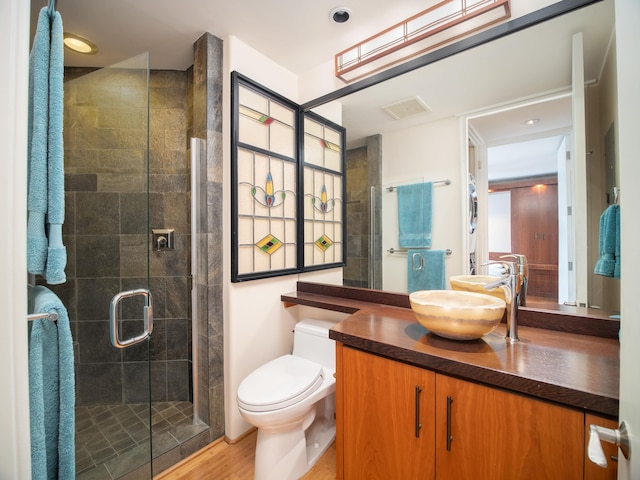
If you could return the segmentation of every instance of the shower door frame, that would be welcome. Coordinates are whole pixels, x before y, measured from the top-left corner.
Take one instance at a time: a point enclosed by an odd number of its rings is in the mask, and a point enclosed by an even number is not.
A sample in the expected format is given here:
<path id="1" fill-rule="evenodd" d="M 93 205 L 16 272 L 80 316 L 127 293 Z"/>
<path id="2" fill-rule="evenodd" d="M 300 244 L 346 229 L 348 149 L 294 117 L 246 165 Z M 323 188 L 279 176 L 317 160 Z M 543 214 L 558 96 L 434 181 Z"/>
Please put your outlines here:
<path id="1" fill-rule="evenodd" d="M 153 478 L 153 464 L 151 388 L 151 362 L 152 298 L 150 292 L 150 228 L 149 181 L 150 79 L 149 56 L 148 52 L 69 80 L 65 86 L 65 141 L 66 162 L 69 235 L 65 240 L 72 250 L 68 288 L 77 304 L 73 309 L 77 359 L 76 411 L 77 417 L 76 442 L 77 460 L 82 466 L 77 471 L 79 475 L 92 470 L 106 478 Z M 110 312 L 115 317 L 113 325 L 109 320 Z M 144 303 L 139 296 L 133 293 L 144 293 Z"/>

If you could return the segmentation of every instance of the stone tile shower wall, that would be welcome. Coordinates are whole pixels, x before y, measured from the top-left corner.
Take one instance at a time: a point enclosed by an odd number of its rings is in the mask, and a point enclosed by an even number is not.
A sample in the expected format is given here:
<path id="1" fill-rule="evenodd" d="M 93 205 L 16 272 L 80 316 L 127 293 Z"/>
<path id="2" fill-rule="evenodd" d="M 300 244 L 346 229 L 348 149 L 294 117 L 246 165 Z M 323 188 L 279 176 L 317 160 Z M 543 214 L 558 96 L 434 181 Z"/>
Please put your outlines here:
<path id="1" fill-rule="evenodd" d="M 146 286 L 148 237 L 146 233 L 146 132 L 146 89 L 123 70 L 108 71 L 108 82 L 94 83 L 89 69 L 72 68 L 65 71 L 65 163 L 66 215 L 64 239 L 68 252 L 67 283 L 56 288 L 69 310 L 75 344 L 78 405 L 146 402 L 146 353 L 136 348 L 121 351 L 111 346 L 109 338 L 108 308 L 110 299 L 117 291 Z M 190 240 L 186 125 L 187 77 L 186 72 L 152 71 L 150 78 L 149 188 L 150 192 L 149 220 L 151 228 L 174 228 L 176 232 L 175 250 L 149 253 L 150 287 L 154 297 L 154 329 L 150 349 L 153 401 L 190 400 L 190 390 Z M 140 318 L 141 306 L 132 304 L 123 309 L 123 318 Z M 111 108 L 113 95 L 126 97 L 131 109 Z"/>
<path id="2" fill-rule="evenodd" d="M 192 122 L 190 136 L 197 137 L 204 143 L 206 153 L 198 166 L 200 170 L 200 215 L 198 228 L 199 260 L 201 295 L 199 299 L 198 342 L 199 361 L 198 370 L 199 398 L 202 420 L 210 426 L 210 440 L 214 440 L 224 435 L 223 314 L 223 255 L 222 244 L 223 238 L 222 225 L 223 203 L 222 103 L 223 77 L 223 41 L 207 32 L 195 42 L 192 88 L 191 92 Z"/>
<path id="3" fill-rule="evenodd" d="M 347 231 L 347 260 L 343 275 L 343 283 L 347 286 L 382 289 L 381 250 L 381 195 L 380 191 L 381 181 L 381 161 L 382 157 L 381 134 L 367 137 L 365 146 L 351 149 L 347 151 L 346 167 L 347 197 L 347 223 L 349 227 Z M 371 220 L 371 186 L 375 186 L 375 206 L 374 217 L 376 230 L 373 234 L 373 252 L 371 248 L 372 241 Z"/>

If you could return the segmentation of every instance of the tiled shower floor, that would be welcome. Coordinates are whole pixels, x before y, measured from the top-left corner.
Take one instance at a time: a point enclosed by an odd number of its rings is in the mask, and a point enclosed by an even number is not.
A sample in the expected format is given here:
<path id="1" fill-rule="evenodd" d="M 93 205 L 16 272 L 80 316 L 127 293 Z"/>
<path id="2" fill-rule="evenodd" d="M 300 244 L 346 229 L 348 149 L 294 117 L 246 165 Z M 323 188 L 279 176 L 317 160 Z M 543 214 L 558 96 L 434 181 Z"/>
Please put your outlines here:
<path id="1" fill-rule="evenodd" d="M 117 405 L 76 407 L 76 479 L 81 480 L 110 480 L 125 477 L 149 460 L 149 412 L 147 404 Z M 156 458 L 206 429 L 205 425 L 193 425 L 192 417 L 193 407 L 190 402 L 160 402 L 152 404 L 152 433 L 153 457 Z"/>

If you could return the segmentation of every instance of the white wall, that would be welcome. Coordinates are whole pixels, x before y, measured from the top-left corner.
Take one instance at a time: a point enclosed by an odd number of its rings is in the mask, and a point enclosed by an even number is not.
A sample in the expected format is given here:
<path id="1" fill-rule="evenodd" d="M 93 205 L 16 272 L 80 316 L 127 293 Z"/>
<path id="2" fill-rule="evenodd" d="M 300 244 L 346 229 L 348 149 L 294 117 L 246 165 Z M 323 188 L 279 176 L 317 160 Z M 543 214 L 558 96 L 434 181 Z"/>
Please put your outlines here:
<path id="1" fill-rule="evenodd" d="M 299 103 L 304 103 L 322 96 L 344 87 L 346 85 L 334 75 L 334 62 L 332 60 L 321 64 L 306 72 L 300 75 L 300 80 L 299 84 L 300 90 Z"/>
<path id="2" fill-rule="evenodd" d="M 292 347 L 292 328 L 301 316 L 308 313 L 296 307 L 285 309 L 280 299 L 281 294 L 296 291 L 296 280 L 302 280 L 338 284 L 342 283 L 342 268 L 302 275 L 295 275 L 237 283 L 230 283 L 230 262 L 231 252 L 230 235 L 224 235 L 225 264 L 224 315 L 225 432 L 228 439 L 235 440 L 252 427 L 242 419 L 236 404 L 236 392 L 241 381 L 257 367 L 276 357 L 290 352 Z M 230 168 L 231 163 L 230 148 L 230 73 L 235 70 L 268 88 L 298 103 L 298 77 L 279 66 L 237 38 L 232 36 L 225 39 L 224 119 L 223 124 L 224 152 L 224 185 L 230 185 Z M 225 232 L 229 232 L 231 227 L 230 208 L 231 204 L 230 189 L 224 188 L 224 210 L 223 227 Z M 321 112 L 333 116 L 336 122 L 339 112 L 333 109 Z M 316 312 L 315 315 L 330 316 L 325 312 Z"/>
<path id="3" fill-rule="evenodd" d="M 0 63 L 6 71 L 0 78 L 0 154 L 3 170 L 0 180 L 0 222 L 5 228 L 0 256 L 0 304 L 4 313 L 0 316 L 0 329 L 3 341 L 0 350 L 0 381 L 3 391 L 0 395 L 0 479 L 31 479 L 30 465 L 29 412 L 27 351 L 26 246 L 26 181 L 27 107 L 28 95 L 29 3 L 22 0 L 3 0 L 0 4 L 0 37 L 3 47 L 0 51 Z"/>
<path id="4" fill-rule="evenodd" d="M 619 453 L 619 462 L 618 479 L 630 480 L 640 478 L 640 384 L 638 380 L 638 366 L 640 362 L 640 350 L 637 345 L 640 340 L 640 319 L 638 315 L 638 290 L 636 282 L 630 278 L 640 269 L 640 251 L 637 246 L 637 242 L 640 237 L 640 224 L 637 220 L 636 203 L 634 193 L 640 180 L 640 163 L 637 156 L 640 151 L 640 119 L 638 115 L 640 108 L 640 65 L 637 46 L 640 41 L 640 32 L 637 27 L 640 22 L 640 3 L 636 0 L 615 0 L 616 15 L 617 55 L 618 67 L 617 71 L 619 140 L 618 144 L 620 174 L 621 254 L 622 261 L 621 270 L 621 320 L 620 383 L 620 407 L 619 418 L 629 426 L 631 438 L 631 459 L 627 460 Z"/>
<path id="5" fill-rule="evenodd" d="M 488 194 L 488 252 L 511 252 L 511 191 L 505 191 L 503 192 L 493 192 Z"/>
<path id="6" fill-rule="evenodd" d="M 462 141 L 460 122 L 459 118 L 449 118 L 443 120 L 399 131 L 382 133 L 382 169 L 383 187 L 418 179 L 426 181 L 451 180 L 451 185 L 435 185 L 433 196 L 432 243 L 431 249 L 436 250 L 452 249 L 452 254 L 446 258 L 446 277 L 464 273 L 466 244 L 463 240 L 464 233 L 460 218 L 467 218 L 466 206 L 461 198 L 467 199 L 467 178 L 462 176 L 461 162 L 463 162 L 461 145 L 467 144 Z M 388 212 L 389 216 L 383 219 L 382 228 L 383 289 L 398 292 L 407 292 L 407 258 L 403 255 L 386 253 L 389 248 L 399 248 L 397 237 L 397 213 L 393 208 L 395 199 L 388 196 L 397 194 L 382 191 L 383 212 Z"/>

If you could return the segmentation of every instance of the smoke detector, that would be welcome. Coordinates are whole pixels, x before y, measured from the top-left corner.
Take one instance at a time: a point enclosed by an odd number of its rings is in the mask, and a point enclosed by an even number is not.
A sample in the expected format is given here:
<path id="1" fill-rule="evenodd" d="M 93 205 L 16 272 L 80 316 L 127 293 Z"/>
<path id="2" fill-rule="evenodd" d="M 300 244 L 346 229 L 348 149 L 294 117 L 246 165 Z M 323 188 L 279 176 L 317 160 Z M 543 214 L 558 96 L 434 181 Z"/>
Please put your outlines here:
<path id="1" fill-rule="evenodd" d="M 382 109 L 394 119 L 399 120 L 422 113 L 431 112 L 430 108 L 420 97 L 416 96 L 382 107 Z"/>

